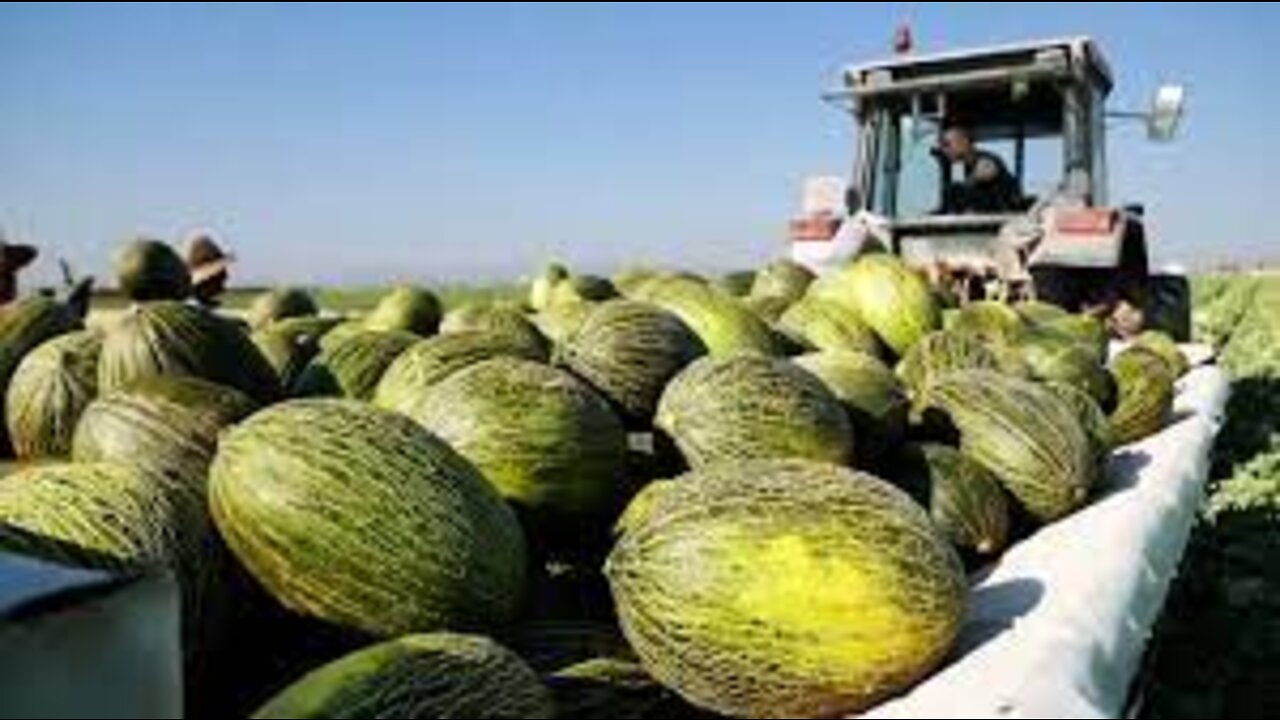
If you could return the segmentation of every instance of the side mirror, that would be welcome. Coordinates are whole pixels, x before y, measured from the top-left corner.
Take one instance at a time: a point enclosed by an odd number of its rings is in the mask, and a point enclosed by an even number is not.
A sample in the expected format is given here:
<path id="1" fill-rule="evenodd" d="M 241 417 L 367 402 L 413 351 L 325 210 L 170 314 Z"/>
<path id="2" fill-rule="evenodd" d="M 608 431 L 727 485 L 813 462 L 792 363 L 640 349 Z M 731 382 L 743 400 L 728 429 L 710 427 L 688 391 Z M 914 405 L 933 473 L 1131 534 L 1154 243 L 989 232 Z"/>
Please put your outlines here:
<path id="1" fill-rule="evenodd" d="M 1165 142 L 1173 139 L 1185 109 L 1185 91 L 1182 85 L 1162 85 L 1156 90 L 1147 119 L 1148 138 L 1153 141 Z"/>

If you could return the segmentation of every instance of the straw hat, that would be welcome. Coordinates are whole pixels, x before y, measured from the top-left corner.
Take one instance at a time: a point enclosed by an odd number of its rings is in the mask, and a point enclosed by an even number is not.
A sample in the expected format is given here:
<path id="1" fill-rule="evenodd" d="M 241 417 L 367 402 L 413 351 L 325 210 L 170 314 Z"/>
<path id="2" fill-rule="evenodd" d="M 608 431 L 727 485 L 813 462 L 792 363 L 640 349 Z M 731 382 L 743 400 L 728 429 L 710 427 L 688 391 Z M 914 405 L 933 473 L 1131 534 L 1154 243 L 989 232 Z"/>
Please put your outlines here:
<path id="1" fill-rule="evenodd" d="M 199 234 L 192 237 L 187 243 L 186 256 L 186 262 L 193 285 L 200 285 L 225 272 L 234 261 L 234 255 L 224 252 L 207 234 Z"/>

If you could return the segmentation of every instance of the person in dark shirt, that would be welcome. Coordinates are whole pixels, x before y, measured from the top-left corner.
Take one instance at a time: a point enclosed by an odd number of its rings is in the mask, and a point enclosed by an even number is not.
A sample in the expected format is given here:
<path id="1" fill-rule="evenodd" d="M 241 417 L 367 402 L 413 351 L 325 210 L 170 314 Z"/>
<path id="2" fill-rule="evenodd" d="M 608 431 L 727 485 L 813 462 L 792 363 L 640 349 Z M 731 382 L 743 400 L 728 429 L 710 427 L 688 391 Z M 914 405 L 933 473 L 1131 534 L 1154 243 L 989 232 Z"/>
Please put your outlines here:
<path id="1" fill-rule="evenodd" d="M 946 189 L 941 210 L 945 214 L 982 213 L 1004 213 L 1022 210 L 1024 203 L 1022 191 L 1018 181 L 998 155 L 977 147 L 969 129 L 963 125 L 953 124 L 945 128 L 940 138 L 937 155 L 948 169 L 957 163 L 962 166 L 963 176 L 961 181 L 951 183 Z"/>

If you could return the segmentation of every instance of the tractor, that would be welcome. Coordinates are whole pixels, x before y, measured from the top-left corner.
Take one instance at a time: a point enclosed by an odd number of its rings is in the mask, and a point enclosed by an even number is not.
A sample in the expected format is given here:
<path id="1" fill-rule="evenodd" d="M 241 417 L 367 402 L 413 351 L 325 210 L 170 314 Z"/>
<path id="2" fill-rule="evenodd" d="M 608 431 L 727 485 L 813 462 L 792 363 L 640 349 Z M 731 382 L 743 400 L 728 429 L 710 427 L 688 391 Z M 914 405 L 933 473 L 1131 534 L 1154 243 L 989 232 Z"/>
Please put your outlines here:
<path id="1" fill-rule="evenodd" d="M 1146 328 L 1162 328 L 1183 341 L 1189 332 L 1189 291 L 1185 276 L 1151 272 L 1141 204 L 1116 204 L 1108 194 L 1106 139 L 1109 122 L 1118 119 L 1142 119 L 1152 141 L 1171 140 L 1183 113 L 1184 91 L 1179 85 L 1160 86 L 1147 112 L 1109 112 L 1105 104 L 1114 80 L 1099 47 L 1090 38 L 1078 37 L 936 54 L 914 54 L 904 42 L 889 59 L 846 68 L 840 88 L 823 96 L 852 115 L 856 132 L 856 149 L 851 178 L 812 177 L 806 185 L 803 213 L 790 222 L 792 258 L 819 271 L 872 247 L 893 252 L 924 272 L 949 296 L 961 303 L 979 299 L 1036 299 L 1104 317 L 1121 336 Z M 1018 195 L 997 208 L 959 208 L 951 199 L 965 183 L 954 164 L 938 150 L 944 130 L 961 122 L 975 146 L 997 156 L 1018 184 Z"/>

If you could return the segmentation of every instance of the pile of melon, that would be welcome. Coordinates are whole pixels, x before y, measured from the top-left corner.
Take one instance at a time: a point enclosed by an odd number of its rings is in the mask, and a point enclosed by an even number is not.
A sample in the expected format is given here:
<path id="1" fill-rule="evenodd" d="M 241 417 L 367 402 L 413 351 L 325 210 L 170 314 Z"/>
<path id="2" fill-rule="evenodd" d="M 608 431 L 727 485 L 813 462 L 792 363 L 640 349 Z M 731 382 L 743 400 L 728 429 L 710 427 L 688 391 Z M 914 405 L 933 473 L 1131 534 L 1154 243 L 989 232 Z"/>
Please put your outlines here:
<path id="1" fill-rule="evenodd" d="M 282 288 L 259 297 L 244 320 L 190 303 L 181 267 L 153 248 L 129 254 L 121 279 L 134 304 L 91 330 L 57 301 L 34 297 L 0 309 L 0 387 L 5 388 L 5 448 L 19 460 L 0 481 L 0 548 L 76 565 L 122 570 L 164 568 L 182 587 L 184 680 L 189 715 L 281 717 L 823 717 L 858 712 L 913 686 L 947 658 L 966 612 L 969 572 L 995 560 L 1008 545 L 1081 508 L 1099 494 L 1111 449 L 1161 430 L 1186 362 L 1167 336 L 1152 332 L 1112 358 L 1101 322 L 1039 303 L 945 305 L 924 278 L 890 255 L 867 255 L 820 279 L 789 261 L 714 281 L 688 273 L 631 270 L 608 279 L 552 266 L 533 282 L 527 302 L 444 307 L 424 287 L 398 287 L 362 316 L 325 316 L 305 289 Z"/>

